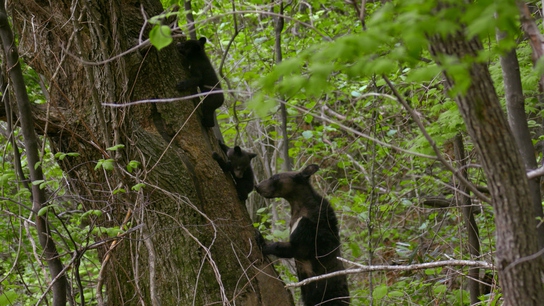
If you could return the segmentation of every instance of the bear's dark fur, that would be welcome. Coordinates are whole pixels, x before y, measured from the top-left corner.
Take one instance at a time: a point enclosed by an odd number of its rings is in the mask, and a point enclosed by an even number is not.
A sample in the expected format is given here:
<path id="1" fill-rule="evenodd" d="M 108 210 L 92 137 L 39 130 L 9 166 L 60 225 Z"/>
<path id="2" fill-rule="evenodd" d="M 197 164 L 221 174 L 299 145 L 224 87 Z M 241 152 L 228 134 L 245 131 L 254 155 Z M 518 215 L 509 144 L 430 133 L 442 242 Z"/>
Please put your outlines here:
<path id="1" fill-rule="evenodd" d="M 337 258 L 340 254 L 340 242 L 337 218 L 329 202 L 315 191 L 311 185 L 310 177 L 320 168 L 316 165 L 312 164 L 300 171 L 287 172 L 274 175 L 255 186 L 255 190 L 265 198 L 285 198 L 291 206 L 291 219 L 290 223 L 291 233 L 288 242 L 263 243 L 262 250 L 264 255 L 273 255 L 283 258 L 295 258 L 298 279 L 301 281 L 307 278 L 345 269 L 342 263 Z M 346 275 L 341 275 L 315 282 L 302 286 L 301 291 L 302 300 L 306 306 L 315 305 L 349 305 L 350 301 Z"/>
<path id="2" fill-rule="evenodd" d="M 214 69 L 204 50 L 204 46 L 206 42 L 206 38 L 202 37 L 198 40 L 188 40 L 177 45 L 179 52 L 184 55 L 189 66 L 190 78 L 177 84 L 177 90 L 181 92 L 190 90 L 194 92 L 198 86 L 201 93 L 212 91 L 221 91 L 221 85 Z M 202 124 L 206 127 L 213 127 L 215 124 L 214 118 L 215 110 L 221 106 L 224 101 L 224 97 L 223 93 L 213 93 L 203 97 L 201 109 L 202 111 Z"/>
<path id="3" fill-rule="evenodd" d="M 213 152 L 212 157 L 216 160 L 223 171 L 229 173 L 233 176 L 236 186 L 238 197 L 241 201 L 245 201 L 248 197 L 248 194 L 254 189 L 254 175 L 250 163 L 252 158 L 256 157 L 256 154 L 245 151 L 238 146 L 231 148 L 220 142 L 220 145 L 227 157 L 227 161 L 224 161 L 218 153 Z"/>

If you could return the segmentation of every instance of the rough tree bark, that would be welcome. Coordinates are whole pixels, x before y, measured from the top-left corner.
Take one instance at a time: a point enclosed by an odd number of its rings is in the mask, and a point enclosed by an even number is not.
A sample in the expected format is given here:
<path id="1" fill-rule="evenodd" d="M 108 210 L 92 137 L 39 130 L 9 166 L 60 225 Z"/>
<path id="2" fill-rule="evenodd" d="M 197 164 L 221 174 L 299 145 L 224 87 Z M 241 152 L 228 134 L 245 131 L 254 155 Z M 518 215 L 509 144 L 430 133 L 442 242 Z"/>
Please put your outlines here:
<path id="1" fill-rule="evenodd" d="M 538 251 L 536 224 L 530 191 L 524 165 L 512 134 L 498 100 L 488 68 L 485 63 L 471 62 L 469 68 L 471 83 L 466 92 L 456 95 L 455 99 L 470 135 L 479 154 L 486 176 L 489 189 L 492 196 L 495 216 L 497 247 L 495 254 L 505 305 L 541 305 L 544 298 L 543 284 L 540 275 L 542 268 L 542 259 L 530 257 Z M 477 38 L 468 40 L 461 32 L 445 37 L 436 35 L 431 37 L 431 52 L 439 63 L 444 55 L 456 57 L 460 61 L 469 58 L 475 59 L 483 47 Z M 456 85 L 454 78 L 449 72 L 445 70 L 446 86 L 449 90 Z"/>
<path id="2" fill-rule="evenodd" d="M 105 246 L 101 251 L 103 265 L 99 281 L 105 285 L 105 297 L 99 291 L 98 300 L 110 305 L 204 305 L 212 304 L 261 305 L 293 305 L 292 298 L 277 278 L 274 270 L 265 262 L 254 241 L 254 230 L 244 206 L 238 201 L 234 187 L 211 157 L 212 151 L 220 151 L 212 131 L 202 129 L 198 115 L 192 115 L 194 104 L 188 100 L 166 103 L 146 103 L 125 107 L 106 107 L 103 103 L 125 104 L 130 101 L 176 97 L 175 84 L 185 76 L 180 56 L 173 45 L 160 51 L 148 46 L 120 56 L 116 56 L 145 40 L 148 27 L 141 31 L 145 19 L 162 12 L 159 0 L 40 1 L 36 0 L 11 1 L 9 8 L 20 37 L 20 47 L 23 58 L 49 81 L 50 99 L 47 112 L 35 107 L 34 114 L 39 132 L 48 136 L 54 152 L 79 152 L 79 157 L 66 157 L 59 163 L 70 178 L 70 188 L 85 209 L 99 209 L 105 212 L 100 226 L 138 227 L 132 233 Z M 114 171 L 94 170 L 98 160 L 113 159 Z M 132 160 L 141 161 L 141 167 L 133 172 L 126 171 L 126 165 Z M 138 191 L 130 188 L 139 182 L 146 186 Z M 126 147 L 112 151 L 106 148 L 120 144 Z M 112 192 L 123 189 L 127 192 Z"/>

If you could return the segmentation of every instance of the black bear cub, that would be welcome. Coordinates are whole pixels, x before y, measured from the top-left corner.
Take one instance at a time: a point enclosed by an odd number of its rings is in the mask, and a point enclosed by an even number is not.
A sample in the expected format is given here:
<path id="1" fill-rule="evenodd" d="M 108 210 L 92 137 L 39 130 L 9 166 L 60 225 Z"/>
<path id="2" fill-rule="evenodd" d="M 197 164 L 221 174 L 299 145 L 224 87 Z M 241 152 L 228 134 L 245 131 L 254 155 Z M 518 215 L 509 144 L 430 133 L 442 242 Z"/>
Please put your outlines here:
<path id="1" fill-rule="evenodd" d="M 243 150 L 238 145 L 233 148 L 230 148 L 221 142 L 219 142 L 220 146 L 227 156 L 227 161 L 224 161 L 218 153 L 213 152 L 212 157 L 216 160 L 223 171 L 229 173 L 233 176 L 236 186 L 238 197 L 241 201 L 245 201 L 248 197 L 248 194 L 254 189 L 254 175 L 250 163 L 253 158 L 257 155 Z"/>
<path id="2" fill-rule="evenodd" d="M 177 84 L 177 90 L 181 92 L 189 90 L 195 91 L 198 86 L 201 93 L 212 91 L 221 91 L 221 85 L 214 69 L 204 50 L 204 46 L 206 42 L 206 38 L 202 37 L 198 40 L 188 40 L 177 45 L 179 52 L 184 55 L 189 65 L 190 78 Z M 223 93 L 213 93 L 203 97 L 201 109 L 202 111 L 202 124 L 206 127 L 213 127 L 215 124 L 214 118 L 215 110 L 221 106 L 224 101 L 224 97 Z"/>
<path id="3" fill-rule="evenodd" d="M 283 258 L 294 258 L 299 281 L 311 277 L 345 269 L 342 263 L 337 258 L 340 254 L 340 242 L 337 218 L 329 202 L 315 191 L 311 185 L 310 178 L 319 168 L 316 164 L 312 164 L 300 171 L 288 172 L 276 174 L 255 186 L 256 191 L 264 197 L 269 198 L 283 198 L 287 200 L 291 207 L 290 233 L 289 242 L 264 243 L 261 238 L 262 250 L 264 255 L 273 255 Z M 306 306 L 315 305 L 349 305 L 350 300 L 346 275 L 341 275 L 315 282 L 302 286 L 301 291 L 302 300 Z"/>

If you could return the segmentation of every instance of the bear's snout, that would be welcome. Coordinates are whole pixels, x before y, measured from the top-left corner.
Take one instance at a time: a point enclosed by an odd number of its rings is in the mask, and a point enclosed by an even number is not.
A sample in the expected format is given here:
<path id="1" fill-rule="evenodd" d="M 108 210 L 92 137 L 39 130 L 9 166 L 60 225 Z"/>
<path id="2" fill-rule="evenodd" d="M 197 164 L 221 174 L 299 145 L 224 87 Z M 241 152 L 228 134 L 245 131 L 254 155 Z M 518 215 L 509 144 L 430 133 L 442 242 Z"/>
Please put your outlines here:
<path id="1" fill-rule="evenodd" d="M 256 192 L 260 194 L 262 196 L 266 198 L 269 197 L 271 197 L 271 194 L 268 190 L 267 192 L 266 184 L 263 184 L 267 181 L 264 181 L 256 185 L 255 186 L 254 188 Z"/>

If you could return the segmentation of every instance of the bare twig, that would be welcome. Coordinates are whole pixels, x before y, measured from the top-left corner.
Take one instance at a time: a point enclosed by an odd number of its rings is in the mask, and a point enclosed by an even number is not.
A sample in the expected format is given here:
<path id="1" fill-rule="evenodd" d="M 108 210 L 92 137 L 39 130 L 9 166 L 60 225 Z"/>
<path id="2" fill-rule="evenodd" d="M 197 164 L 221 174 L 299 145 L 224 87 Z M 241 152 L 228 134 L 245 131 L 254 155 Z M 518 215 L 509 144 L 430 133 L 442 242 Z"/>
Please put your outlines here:
<path id="1" fill-rule="evenodd" d="M 211 94 L 231 92 L 236 92 L 240 93 L 240 90 L 211 90 L 211 91 L 180 97 L 171 98 L 157 99 L 150 99 L 140 100 L 124 103 L 119 104 L 114 102 L 102 103 L 103 106 L 106 106 L 116 108 L 126 107 L 131 106 L 148 103 L 169 103 L 187 100 L 190 100 L 197 97 L 205 97 Z"/>
<path id="2" fill-rule="evenodd" d="M 515 266 L 528 261 L 534 260 L 538 258 L 544 254 L 544 248 L 531 255 L 521 258 L 520 258 L 506 266 L 505 271 L 507 271 L 514 267 Z"/>
<path id="3" fill-rule="evenodd" d="M 479 267 L 489 269 L 495 269 L 494 265 L 484 261 L 454 260 L 441 261 L 428 263 L 401 266 L 399 265 L 379 265 L 367 266 L 358 264 L 339 257 L 337 258 L 340 260 L 357 266 L 360 268 L 348 269 L 305 279 L 305 280 L 299 282 L 288 284 L 284 287 L 300 287 L 319 280 L 329 278 L 340 275 L 357 274 L 374 271 L 408 271 L 450 266 Z"/>
<path id="4" fill-rule="evenodd" d="M 544 167 L 543 167 L 527 172 L 527 175 L 528 179 L 532 179 L 539 176 L 543 176 L 544 174 Z"/>
<path id="5" fill-rule="evenodd" d="M 156 279 L 156 255 L 154 245 L 150 235 L 146 226 L 142 227 L 144 242 L 146 248 L 148 252 L 149 282 L 150 280 L 149 289 L 151 300 L 152 306 L 157 306 L 161 305 L 159 297 L 157 294 Z"/>

